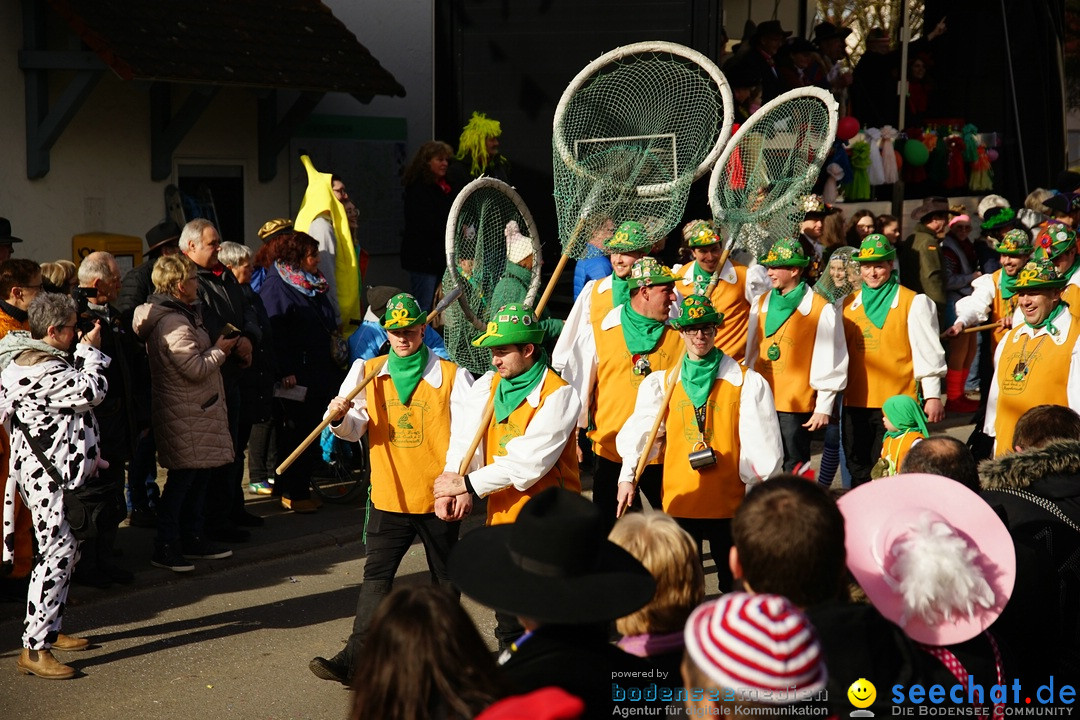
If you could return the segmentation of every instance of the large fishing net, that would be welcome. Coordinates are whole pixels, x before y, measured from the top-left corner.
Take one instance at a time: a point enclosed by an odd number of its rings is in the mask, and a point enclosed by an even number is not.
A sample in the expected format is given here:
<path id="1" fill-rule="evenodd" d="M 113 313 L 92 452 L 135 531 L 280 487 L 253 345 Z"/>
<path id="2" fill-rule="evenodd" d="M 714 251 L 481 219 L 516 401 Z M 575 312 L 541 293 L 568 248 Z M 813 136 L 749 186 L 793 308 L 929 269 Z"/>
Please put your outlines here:
<path id="1" fill-rule="evenodd" d="M 860 266 L 854 258 L 859 249 L 845 246 L 837 249 L 830 255 L 825 267 L 813 290 L 832 303 L 844 299 L 861 285 Z"/>
<path id="2" fill-rule="evenodd" d="M 735 247 L 750 250 L 755 256 L 763 253 L 777 238 L 796 237 L 805 212 L 800 201 L 812 188 L 835 138 L 838 106 L 829 92 L 811 87 L 789 91 L 769 102 L 752 115 L 738 130 L 724 149 L 712 172 L 709 188 L 710 204 L 718 231 Z"/>
<path id="3" fill-rule="evenodd" d="M 588 256 L 590 239 L 604 233 L 604 228 L 628 220 L 642 222 L 654 239 L 666 235 L 680 221 L 691 183 L 710 168 L 730 134 L 732 98 L 726 79 L 709 59 L 691 49 L 673 43 L 649 42 L 620 47 L 591 62 L 567 86 L 556 109 L 553 128 L 554 191 L 563 256 L 578 259 Z"/>
<path id="4" fill-rule="evenodd" d="M 481 177 L 468 184 L 457 196 L 448 218 L 446 230 L 447 269 L 442 282 L 443 293 L 448 294 L 457 287 L 462 291 L 460 298 L 446 309 L 443 316 L 444 341 L 452 360 L 478 376 L 491 368 L 491 349 L 473 347 L 471 341 L 485 329 L 490 318 L 502 305 L 514 302 L 533 305 L 539 288 L 541 259 L 539 239 L 532 216 L 524 202 L 512 187 L 497 179 Z"/>

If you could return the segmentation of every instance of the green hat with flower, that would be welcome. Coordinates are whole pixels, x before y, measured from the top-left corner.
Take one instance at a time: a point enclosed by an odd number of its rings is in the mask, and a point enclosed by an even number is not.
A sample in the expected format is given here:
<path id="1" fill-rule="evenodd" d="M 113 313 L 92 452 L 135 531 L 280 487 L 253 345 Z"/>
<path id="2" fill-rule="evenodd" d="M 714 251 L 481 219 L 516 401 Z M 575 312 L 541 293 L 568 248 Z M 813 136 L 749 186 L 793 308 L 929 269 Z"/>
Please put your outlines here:
<path id="1" fill-rule="evenodd" d="M 604 242 L 604 249 L 609 253 L 619 253 L 650 249 L 653 243 L 649 237 L 645 226 L 641 223 L 633 221 L 626 221 L 619 225 L 612 236 Z"/>
<path id="2" fill-rule="evenodd" d="M 499 308 L 487 325 L 486 331 L 471 341 L 474 347 L 495 347 L 513 344 L 540 343 L 544 340 L 544 331 L 540 326 L 536 315 L 528 306 L 518 303 L 510 303 Z"/>
<path id="3" fill-rule="evenodd" d="M 655 285 L 673 284 L 677 279 L 670 268 L 662 264 L 654 258 L 647 256 L 636 261 L 631 268 L 630 274 L 627 279 L 629 290 Z"/>
<path id="4" fill-rule="evenodd" d="M 708 247 L 720 243 L 720 238 L 714 226 L 706 220 L 699 220 L 691 223 L 688 227 L 684 229 L 684 238 L 689 248 L 693 248 Z"/>
<path id="5" fill-rule="evenodd" d="M 1060 289 L 1066 285 L 1067 279 L 1058 273 L 1052 261 L 1044 258 L 1030 260 L 1020 271 L 1017 275 L 1014 285 L 1016 292 L 1020 292 L 1024 290 L 1053 289 Z"/>
<path id="6" fill-rule="evenodd" d="M 859 252 L 855 254 L 853 259 L 858 262 L 869 262 L 890 261 L 896 259 L 896 250 L 887 237 L 879 233 L 872 233 L 864 238 L 860 246 Z"/>
<path id="7" fill-rule="evenodd" d="M 766 267 L 804 267 L 808 265 L 809 261 L 799 242 L 791 238 L 781 238 L 774 242 L 766 254 L 760 256 L 758 260 L 760 264 Z"/>
<path id="8" fill-rule="evenodd" d="M 670 322 L 674 327 L 680 330 L 694 326 L 708 324 L 719 325 L 723 323 L 724 314 L 718 312 L 708 298 L 701 295 L 689 295 L 684 298 L 679 307 L 679 316 Z"/>
<path id="9" fill-rule="evenodd" d="M 1017 228 L 1006 232 L 995 246 L 995 250 L 999 255 L 1014 256 L 1023 256 L 1030 255 L 1034 250 L 1030 235 L 1027 230 Z"/>
<path id="10" fill-rule="evenodd" d="M 826 215 L 831 214 L 836 211 L 832 206 L 825 202 L 821 195 L 814 194 L 810 194 L 802 197 L 800 204 L 801 208 L 806 215 Z"/>
<path id="11" fill-rule="evenodd" d="M 390 298 L 387 303 L 382 325 L 386 330 L 400 330 L 426 323 L 426 315 L 420 308 L 416 299 L 413 295 L 406 293 L 400 293 Z"/>
<path id="12" fill-rule="evenodd" d="M 1035 251 L 1036 257 L 1043 258 L 1056 259 L 1071 249 L 1076 248 L 1076 233 L 1066 225 L 1059 223 L 1050 223 L 1038 235 L 1035 242 Z"/>

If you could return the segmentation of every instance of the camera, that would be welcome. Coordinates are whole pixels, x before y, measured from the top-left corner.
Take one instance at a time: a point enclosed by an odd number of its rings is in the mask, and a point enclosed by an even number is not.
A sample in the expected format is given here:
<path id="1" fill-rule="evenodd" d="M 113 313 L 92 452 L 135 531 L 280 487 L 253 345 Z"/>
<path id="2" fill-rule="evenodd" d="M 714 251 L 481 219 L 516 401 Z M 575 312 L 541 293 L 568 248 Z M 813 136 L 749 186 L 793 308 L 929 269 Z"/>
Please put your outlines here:
<path id="1" fill-rule="evenodd" d="M 76 305 L 76 329 L 80 335 L 84 335 L 94 328 L 95 320 L 101 319 L 99 315 L 90 308 L 90 300 L 97 297 L 97 290 L 92 287 L 77 287 L 70 291 Z"/>

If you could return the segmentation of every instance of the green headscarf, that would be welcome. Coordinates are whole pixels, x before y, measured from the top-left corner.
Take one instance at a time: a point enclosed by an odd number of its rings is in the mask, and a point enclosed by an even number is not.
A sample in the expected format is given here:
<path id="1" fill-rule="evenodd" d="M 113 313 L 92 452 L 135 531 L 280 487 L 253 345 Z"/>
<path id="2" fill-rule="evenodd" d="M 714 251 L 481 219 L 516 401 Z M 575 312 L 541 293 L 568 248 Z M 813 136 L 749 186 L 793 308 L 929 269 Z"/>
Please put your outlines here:
<path id="1" fill-rule="evenodd" d="M 422 345 L 418 351 L 406 357 L 401 357 L 391 350 L 389 354 L 387 364 L 392 382 L 400 399 L 404 404 L 408 405 L 415 390 L 422 378 L 424 370 L 428 361 L 429 354 L 426 345 Z"/>
<path id="2" fill-rule="evenodd" d="M 886 281 L 879 287 L 875 289 L 871 288 L 863 281 L 862 286 L 862 301 L 865 314 L 874 326 L 881 330 L 883 326 L 894 299 L 899 290 L 899 285 L 895 270 Z"/>
<path id="3" fill-rule="evenodd" d="M 498 423 L 504 422 L 509 416 L 525 399 L 528 395 L 541 381 L 547 368 L 546 356 L 542 354 L 529 370 L 513 378 L 501 378 L 495 387 L 494 402 L 495 418 Z"/>
<path id="4" fill-rule="evenodd" d="M 702 360 L 692 360 L 688 354 L 683 357 L 680 380 L 687 395 L 695 408 L 699 408 L 706 403 L 711 388 L 716 376 L 717 369 L 723 357 L 722 353 L 714 347 Z"/>
<path id="5" fill-rule="evenodd" d="M 883 403 L 882 412 L 894 426 L 899 428 L 895 431 L 886 431 L 885 437 L 899 437 L 907 432 L 917 430 L 922 434 L 924 438 L 929 437 L 929 432 L 926 425 L 927 418 L 923 410 L 914 398 L 904 395 L 897 395 L 889 398 Z"/>
<path id="6" fill-rule="evenodd" d="M 629 302 L 622 306 L 621 326 L 628 351 L 632 354 L 643 354 L 651 352 L 658 344 L 666 326 L 663 321 L 657 321 L 642 315 L 633 310 Z"/>
<path id="7" fill-rule="evenodd" d="M 765 321 L 765 333 L 766 337 L 773 335 L 793 314 L 804 297 L 807 287 L 805 282 L 800 281 L 798 285 L 785 295 L 776 287 L 770 293 L 768 308 Z"/>

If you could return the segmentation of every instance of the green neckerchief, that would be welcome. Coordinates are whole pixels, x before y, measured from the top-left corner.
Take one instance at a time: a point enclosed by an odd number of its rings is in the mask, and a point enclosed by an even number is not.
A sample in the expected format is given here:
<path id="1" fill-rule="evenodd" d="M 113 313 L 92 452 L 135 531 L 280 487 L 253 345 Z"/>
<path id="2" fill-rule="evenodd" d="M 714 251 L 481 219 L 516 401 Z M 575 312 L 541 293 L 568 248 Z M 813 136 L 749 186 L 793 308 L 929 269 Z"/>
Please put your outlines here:
<path id="1" fill-rule="evenodd" d="M 709 393 L 716 376 L 717 369 L 723 357 L 722 353 L 714 347 L 702 360 L 692 360 L 688 354 L 684 356 L 681 367 L 681 382 L 686 393 L 695 408 L 700 408 L 706 403 Z"/>
<path id="2" fill-rule="evenodd" d="M 629 294 L 628 280 L 620 277 L 613 273 L 611 276 L 612 279 L 613 307 L 621 305 L 629 305 Z"/>
<path id="3" fill-rule="evenodd" d="M 885 432 L 886 437 L 899 437 L 910 431 L 920 431 L 924 438 L 929 437 L 926 421 L 926 417 L 922 409 L 914 398 L 904 395 L 897 395 L 889 398 L 883 403 L 882 412 L 898 430 Z"/>
<path id="4" fill-rule="evenodd" d="M 1057 335 L 1058 331 L 1056 327 L 1053 323 L 1060 316 L 1067 306 L 1063 303 L 1059 303 L 1051 312 L 1046 319 L 1039 323 L 1033 325 L 1029 323 L 1027 324 L 1035 330 L 1049 326 L 1048 332 L 1052 335 Z"/>
<path id="5" fill-rule="evenodd" d="M 621 326 L 628 351 L 632 354 L 645 354 L 651 352 L 658 344 L 666 326 L 664 322 L 651 319 L 641 315 L 632 309 L 631 304 L 628 302 L 622 305 Z"/>
<path id="6" fill-rule="evenodd" d="M 691 279 L 694 287 L 694 293 L 703 295 L 708 286 L 711 282 L 713 274 L 703 269 L 698 261 L 693 261 L 693 271 Z M 723 268 L 717 268 L 717 274 Z"/>
<path id="7" fill-rule="evenodd" d="M 879 287 L 875 289 L 871 288 L 863 281 L 862 286 L 862 301 L 865 314 L 874 326 L 881 330 L 883 326 L 894 299 L 899 290 L 899 285 L 895 270 L 886 281 Z"/>
<path id="8" fill-rule="evenodd" d="M 765 328 L 765 336 L 770 336 L 777 332 L 796 310 L 803 298 L 807 289 L 806 283 L 801 281 L 785 295 L 781 294 L 780 290 L 774 288 L 770 293 L 768 309 L 766 313 Z"/>
<path id="9" fill-rule="evenodd" d="M 406 357 L 401 357 L 391 350 L 389 354 L 387 364 L 390 376 L 399 398 L 403 404 L 408 405 L 415 390 L 422 378 L 429 356 L 426 345 L 422 345 L 418 351 Z"/>
<path id="10" fill-rule="evenodd" d="M 497 423 L 503 423 L 515 409 L 524 401 L 526 397 L 541 381 L 547 368 L 545 357 L 541 356 L 530 369 L 513 378 L 500 378 L 495 388 L 494 401 L 495 418 Z"/>
<path id="11" fill-rule="evenodd" d="M 999 288 L 1003 299 L 1008 300 L 1015 295 L 1015 285 L 1017 277 L 1008 275 L 1004 269 L 1002 269 L 1000 277 Z"/>
<path id="12" fill-rule="evenodd" d="M 1080 254 L 1074 260 L 1073 264 L 1070 267 L 1063 275 L 1067 282 L 1068 282 L 1075 273 L 1080 266 Z"/>

